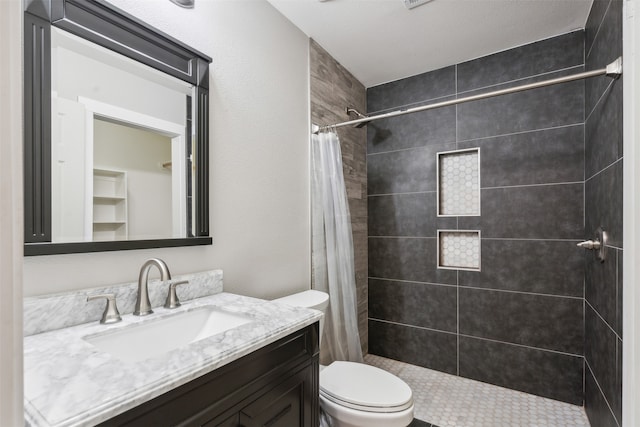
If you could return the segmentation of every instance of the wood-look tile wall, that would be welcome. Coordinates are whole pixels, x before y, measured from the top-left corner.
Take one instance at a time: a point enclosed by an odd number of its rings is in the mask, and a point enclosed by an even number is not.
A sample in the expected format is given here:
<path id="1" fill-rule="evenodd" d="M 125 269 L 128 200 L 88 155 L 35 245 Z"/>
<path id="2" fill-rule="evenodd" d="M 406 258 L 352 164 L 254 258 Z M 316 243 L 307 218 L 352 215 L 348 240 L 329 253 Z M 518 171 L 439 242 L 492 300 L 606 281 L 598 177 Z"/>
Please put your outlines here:
<path id="1" fill-rule="evenodd" d="M 347 127 L 338 129 L 341 144 L 345 182 L 348 196 L 353 236 L 357 294 L 358 302 L 358 321 L 360 338 L 364 354 L 368 351 L 368 299 L 367 208 L 366 133 L 365 128 L 358 129 Z M 366 89 L 358 80 L 315 41 L 310 40 L 310 98 L 312 123 L 322 125 L 337 123 L 349 119 L 344 108 L 352 107 L 363 113 L 366 111 Z"/>

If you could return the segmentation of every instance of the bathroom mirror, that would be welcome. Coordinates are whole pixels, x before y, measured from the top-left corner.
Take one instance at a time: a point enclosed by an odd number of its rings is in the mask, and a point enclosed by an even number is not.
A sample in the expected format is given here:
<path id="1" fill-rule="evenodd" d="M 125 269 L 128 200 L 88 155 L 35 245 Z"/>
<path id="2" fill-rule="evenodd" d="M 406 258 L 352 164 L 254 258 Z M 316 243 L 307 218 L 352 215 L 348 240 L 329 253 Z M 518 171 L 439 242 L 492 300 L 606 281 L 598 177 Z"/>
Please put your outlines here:
<path id="1" fill-rule="evenodd" d="M 208 69 L 210 58 L 100 0 L 36 0 L 26 2 L 25 19 L 25 255 L 39 255 L 211 244 L 208 229 Z"/>

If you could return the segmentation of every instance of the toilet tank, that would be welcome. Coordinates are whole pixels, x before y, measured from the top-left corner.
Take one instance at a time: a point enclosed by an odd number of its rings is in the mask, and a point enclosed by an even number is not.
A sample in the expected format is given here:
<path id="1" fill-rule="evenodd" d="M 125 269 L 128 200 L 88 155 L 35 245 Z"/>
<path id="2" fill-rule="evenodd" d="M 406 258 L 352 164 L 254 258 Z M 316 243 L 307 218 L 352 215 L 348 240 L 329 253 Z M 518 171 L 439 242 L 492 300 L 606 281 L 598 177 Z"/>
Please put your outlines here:
<path id="1" fill-rule="evenodd" d="M 323 315 L 319 322 L 319 331 L 320 341 L 322 341 L 324 322 L 324 315 L 329 304 L 329 295 L 325 292 L 314 290 L 309 290 L 272 300 L 275 302 L 286 304 L 293 306 L 313 309 L 321 311 Z"/>

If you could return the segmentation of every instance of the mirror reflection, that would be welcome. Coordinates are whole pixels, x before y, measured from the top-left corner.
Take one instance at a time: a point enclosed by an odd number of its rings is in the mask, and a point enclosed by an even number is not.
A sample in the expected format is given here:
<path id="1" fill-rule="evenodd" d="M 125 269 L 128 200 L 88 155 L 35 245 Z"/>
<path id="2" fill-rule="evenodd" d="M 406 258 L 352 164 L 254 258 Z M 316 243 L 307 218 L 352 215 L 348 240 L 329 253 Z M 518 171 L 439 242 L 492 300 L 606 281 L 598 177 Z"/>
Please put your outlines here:
<path id="1" fill-rule="evenodd" d="M 52 28 L 51 42 L 52 128 L 51 164 L 52 216 L 52 239 L 53 243 L 68 242 L 157 239 L 193 237 L 192 223 L 193 153 L 192 105 L 194 86 L 56 28 Z"/>

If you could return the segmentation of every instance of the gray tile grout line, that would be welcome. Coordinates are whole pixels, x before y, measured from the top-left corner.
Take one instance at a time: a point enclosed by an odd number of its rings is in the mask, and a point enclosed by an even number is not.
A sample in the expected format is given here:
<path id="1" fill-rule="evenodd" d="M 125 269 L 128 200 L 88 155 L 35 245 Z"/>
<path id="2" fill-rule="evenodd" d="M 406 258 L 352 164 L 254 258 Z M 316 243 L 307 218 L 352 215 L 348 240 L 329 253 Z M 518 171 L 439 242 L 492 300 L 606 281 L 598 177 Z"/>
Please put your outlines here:
<path id="1" fill-rule="evenodd" d="M 412 283 L 422 285 L 430 285 L 439 286 L 452 287 L 456 287 L 456 285 L 454 284 L 448 284 L 429 282 L 414 281 L 397 279 L 390 279 L 371 276 L 368 276 L 368 280 L 369 279 L 398 282 L 405 283 Z"/>
<path id="2" fill-rule="evenodd" d="M 571 181 L 567 182 L 548 183 L 532 184 L 527 184 L 504 186 L 485 187 L 481 187 L 481 190 L 508 189 L 513 188 L 540 187 L 551 186 L 567 185 L 571 185 L 584 184 L 584 181 Z"/>
<path id="3" fill-rule="evenodd" d="M 618 323 L 619 316 L 618 315 L 619 311 L 622 307 L 619 307 L 619 289 L 620 285 L 619 280 L 619 259 L 620 255 L 618 250 L 615 251 L 616 257 L 616 280 L 615 305 L 616 309 L 615 310 L 616 324 Z M 621 328 L 622 325 L 616 325 Z M 622 337 L 619 337 L 620 340 L 622 340 Z M 616 364 L 617 362 L 618 358 L 617 360 L 616 358 Z"/>
<path id="4" fill-rule="evenodd" d="M 589 57 L 593 47 L 597 38 L 600 33 L 600 30 L 609 10 L 610 7 L 612 3 L 612 0 L 610 0 L 606 8 L 601 20 L 598 25 L 598 27 L 588 51 L 586 53 L 585 62 L 586 64 L 586 59 Z M 585 49 L 586 51 L 586 47 L 585 45 Z"/>
<path id="5" fill-rule="evenodd" d="M 500 241 L 524 241 L 547 242 L 580 242 L 584 240 L 583 238 L 568 239 L 546 238 L 511 238 L 489 237 L 482 237 L 481 240 Z M 436 239 L 436 236 L 390 236 L 372 235 L 368 235 L 367 238 L 394 239 L 405 239 L 403 238 L 412 239 Z M 622 250 L 621 248 L 617 248 L 613 246 L 607 245 L 605 246 L 609 247 Z"/>
<path id="6" fill-rule="evenodd" d="M 459 149 L 458 132 L 458 104 L 456 104 L 455 107 L 455 144 L 456 142 L 455 149 L 457 150 Z M 455 64 L 454 71 L 454 80 L 455 94 L 455 98 L 458 99 L 458 64 Z"/>
<path id="7" fill-rule="evenodd" d="M 390 154 L 400 152 L 404 152 L 406 151 L 422 149 L 431 147 L 451 144 L 455 144 L 457 142 L 453 140 L 441 140 L 443 141 L 438 141 L 430 143 L 430 144 L 411 147 L 402 148 L 391 150 L 371 153 L 367 153 L 367 156 L 374 156 L 386 154 Z M 449 150 L 444 150 L 447 151 Z"/>
<path id="8" fill-rule="evenodd" d="M 483 137 L 467 139 L 459 142 L 468 142 L 479 141 L 488 139 L 504 137 L 516 135 L 520 135 L 530 133 L 547 131 L 560 129 L 577 126 L 583 125 L 583 122 L 579 122 L 577 123 L 573 123 L 543 128 L 540 128 L 522 131 L 503 134 L 493 135 Z"/>
<path id="9" fill-rule="evenodd" d="M 459 275 L 459 271 L 457 271 L 456 278 L 456 284 L 457 282 L 456 289 L 456 352 L 457 372 L 458 377 L 460 374 L 460 309 L 459 311 L 460 305 L 460 292 Z"/>
<path id="10" fill-rule="evenodd" d="M 434 101 L 442 100 L 446 98 L 455 98 L 456 92 L 454 87 L 454 92 L 449 94 L 428 98 L 418 101 L 412 102 L 405 104 L 396 105 L 392 107 L 382 109 L 370 112 L 368 112 L 369 115 L 373 115 L 384 114 L 402 109 L 417 107 L 431 103 Z M 432 71 L 437 71 L 436 69 Z"/>
<path id="11" fill-rule="evenodd" d="M 435 190 L 429 190 L 425 191 L 407 192 L 389 193 L 369 194 L 366 196 L 368 197 L 392 196 L 399 195 L 405 195 L 422 194 L 426 194 L 437 193 L 437 191 Z"/>
<path id="12" fill-rule="evenodd" d="M 537 347 L 522 344 L 514 343 L 492 339 L 488 338 L 480 337 L 464 334 L 460 334 L 460 336 L 467 338 L 482 340 L 496 343 L 510 345 L 523 348 L 547 352 L 573 357 L 584 358 L 584 355 L 571 353 L 556 350 Z"/>
<path id="13" fill-rule="evenodd" d="M 586 228 L 586 160 L 586 88 L 583 94 L 583 121 L 582 125 L 583 131 L 583 167 L 582 188 L 583 204 L 582 202 L 583 214 L 583 230 L 587 229 Z M 583 36 L 583 65 L 586 70 L 586 47 L 584 43 L 585 38 Z M 585 293 L 585 286 L 586 286 L 583 273 L 583 298 Z M 583 372 L 583 397 L 584 395 L 585 386 L 584 379 L 584 370 Z M 584 320 L 584 307 L 583 310 L 583 330 L 585 325 Z"/>
<path id="14" fill-rule="evenodd" d="M 588 300 L 588 299 L 585 298 L 585 304 L 589 306 L 593 311 L 611 331 L 615 336 L 617 338 L 622 339 L 615 330 L 601 315 L 598 310 L 595 309 Z M 586 319 L 585 321 L 585 332 L 586 330 Z"/>
<path id="15" fill-rule="evenodd" d="M 534 238 L 511 238 L 489 237 L 482 237 L 483 240 L 511 241 L 536 241 L 559 242 L 579 242 L 583 240 L 582 238 L 568 239 L 546 238 L 548 239 Z"/>
<path id="16" fill-rule="evenodd" d="M 540 128 L 516 132 L 488 136 L 457 141 L 444 141 L 432 144 L 413 147 L 410 147 L 393 150 L 384 151 L 372 153 L 367 153 L 367 156 L 372 156 L 392 153 L 425 148 L 436 145 L 440 145 L 458 143 L 463 143 L 475 141 L 480 141 L 488 139 L 519 135 L 530 133 L 547 131 L 571 127 L 584 125 L 584 122 L 580 122 L 576 123 L 572 123 L 563 125 Z"/>
<path id="17" fill-rule="evenodd" d="M 586 45 L 586 21 L 585 24 L 585 28 L 583 31 L 583 38 L 582 36 L 583 42 L 583 65 L 585 68 L 586 70 L 586 62 L 587 58 Z"/>
<path id="18" fill-rule="evenodd" d="M 613 78 L 609 83 L 603 91 L 591 110 L 587 116 L 586 113 L 586 92 L 585 95 L 585 123 L 588 121 L 591 116 L 595 111 L 595 110 L 608 92 L 611 87 L 615 82 L 617 79 Z"/>
<path id="19" fill-rule="evenodd" d="M 582 389 L 583 403 L 583 407 L 585 406 L 586 398 L 586 371 L 585 373 L 586 357 L 585 344 L 583 344 L 583 359 L 583 368 Z M 583 296 L 583 321 L 582 323 L 583 339 L 586 344 L 586 301 Z M 583 286 L 585 286 L 585 280 L 583 277 Z"/>
<path id="20" fill-rule="evenodd" d="M 448 331 L 426 327 L 419 326 L 398 322 L 391 321 L 383 319 L 374 318 L 374 317 L 367 318 L 371 321 L 376 321 L 378 322 L 390 324 L 402 326 L 434 332 L 442 333 L 454 336 L 460 335 L 453 331 Z"/>
<path id="21" fill-rule="evenodd" d="M 586 172 L 586 126 L 583 125 L 584 130 L 583 133 L 583 173 L 582 190 L 583 202 L 582 206 L 583 210 L 583 230 L 587 231 L 586 230 Z"/>
<path id="22" fill-rule="evenodd" d="M 457 334 L 453 332 L 441 330 L 425 327 L 396 322 L 369 317 L 368 320 L 391 324 L 435 332 L 462 337 L 492 342 L 502 344 L 510 345 L 518 347 L 541 351 L 564 355 L 574 357 L 584 358 L 583 355 L 564 352 L 556 350 L 530 346 L 522 344 L 514 343 L 481 337 L 474 336 L 466 334 Z"/>
<path id="23" fill-rule="evenodd" d="M 618 344 L 618 340 L 616 340 L 616 356 L 615 354 L 616 360 L 616 364 L 615 362 L 616 368 L 616 374 L 615 374 L 617 377 L 618 367 L 618 361 L 620 360 L 619 353 L 622 350 L 618 347 L 620 347 Z M 622 369 L 620 366 L 620 372 L 622 377 Z M 615 418 L 617 422 L 618 420 L 614 413 L 614 420 Z M 621 383 L 623 378 L 621 378 Z M 620 341 L 621 342 L 622 342 L 621 338 Z M 622 420 L 619 421 L 622 422 Z"/>
<path id="24" fill-rule="evenodd" d="M 470 89 L 458 92 L 456 90 L 456 94 L 466 94 L 491 88 L 496 88 L 500 86 L 507 85 L 512 83 L 521 82 L 525 80 L 534 79 L 536 78 L 571 70 L 580 67 L 584 67 L 584 63 L 557 69 L 550 71 L 545 72 L 527 76 L 503 82 L 485 86 L 477 88 Z"/>
<path id="25" fill-rule="evenodd" d="M 367 236 L 368 238 L 372 238 L 393 239 L 402 238 L 413 239 L 435 239 L 438 237 L 434 236 Z"/>
<path id="26" fill-rule="evenodd" d="M 620 427 L 620 425 L 609 402 L 600 385 L 597 378 L 592 369 L 589 363 L 585 357 L 585 364 L 587 367 L 592 376 L 592 377 L 596 384 L 601 395 L 601 396 L 607 405 L 608 408 L 612 416 L 618 427 Z"/>
<path id="27" fill-rule="evenodd" d="M 486 288 L 470 286 L 466 286 L 462 285 L 461 287 L 467 289 L 479 290 L 483 290 L 497 292 L 511 293 L 527 295 L 543 296 L 544 297 L 560 298 L 577 300 L 581 300 L 584 298 L 573 296 L 568 295 L 546 294 L 548 293 L 531 292 L 519 291 L 504 289 Z"/>
<path id="28" fill-rule="evenodd" d="M 586 181 L 569 181 L 567 182 L 545 183 L 528 184 L 514 185 L 496 186 L 490 187 L 481 187 L 480 190 L 485 190 L 506 189 L 517 188 L 540 187 L 551 186 L 584 184 Z M 426 191 L 412 192 L 392 193 L 388 193 L 368 194 L 367 197 L 392 196 L 398 195 L 417 194 L 424 194 L 435 193 L 438 191 L 432 190 Z M 600 173 L 612 166 L 623 158 L 622 157 L 611 165 L 599 172 Z"/>
<path id="29" fill-rule="evenodd" d="M 409 283 L 421 285 L 443 286 L 448 287 L 453 287 L 467 289 L 498 292 L 509 293 L 547 297 L 577 300 L 583 300 L 583 296 L 576 296 L 552 294 L 535 292 L 518 291 L 506 289 L 488 288 L 464 285 L 447 284 L 415 281 L 384 278 L 369 276 L 368 279 L 379 280 L 391 282 Z"/>
<path id="30" fill-rule="evenodd" d="M 620 158 L 616 160 L 596 173 L 592 176 L 585 180 L 585 183 L 591 180 L 597 176 L 603 173 L 607 170 L 613 167 L 618 163 L 622 161 L 624 157 L 620 157 Z"/>

